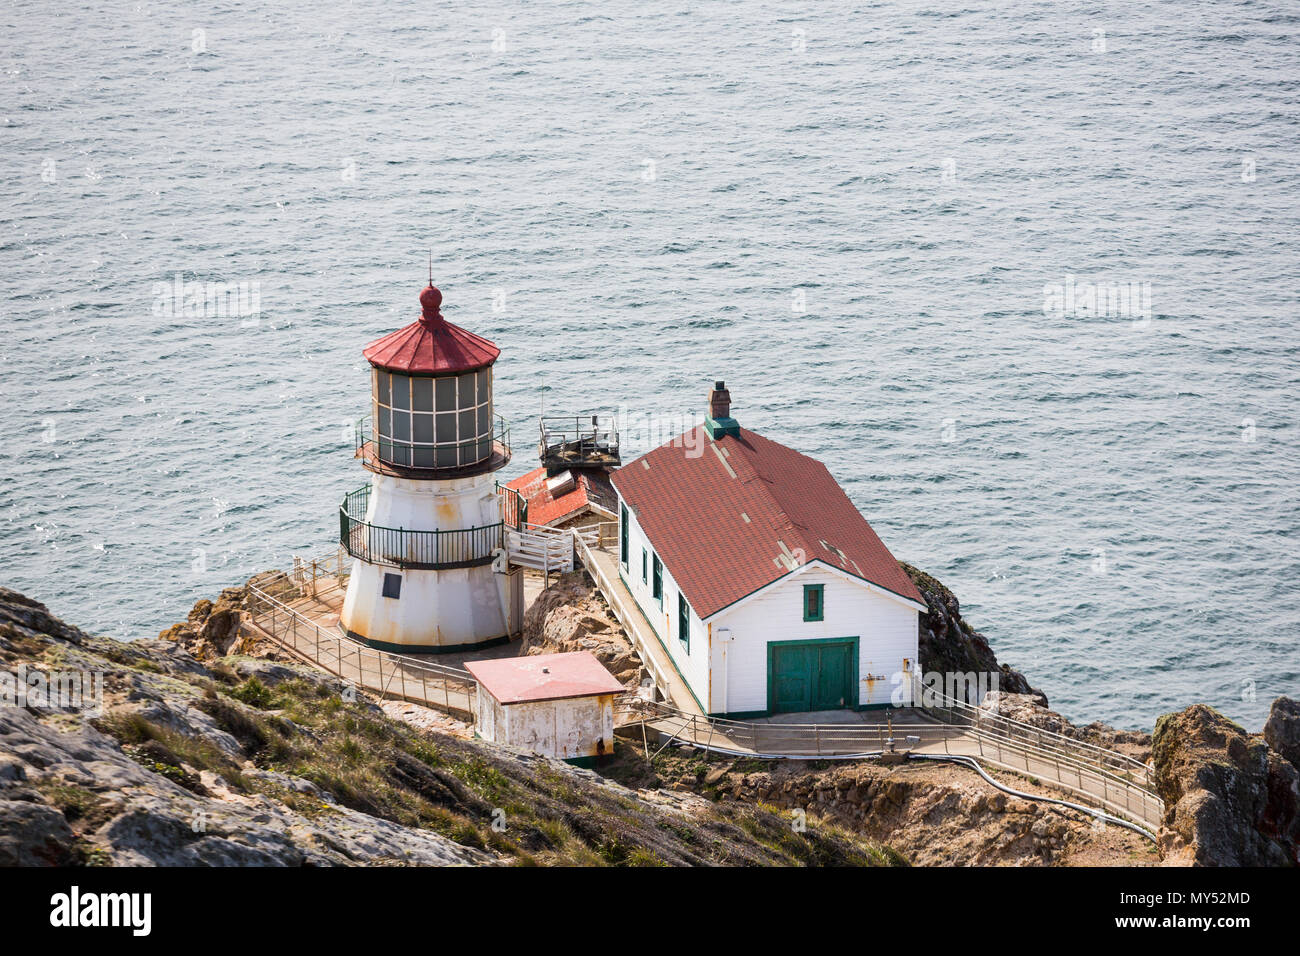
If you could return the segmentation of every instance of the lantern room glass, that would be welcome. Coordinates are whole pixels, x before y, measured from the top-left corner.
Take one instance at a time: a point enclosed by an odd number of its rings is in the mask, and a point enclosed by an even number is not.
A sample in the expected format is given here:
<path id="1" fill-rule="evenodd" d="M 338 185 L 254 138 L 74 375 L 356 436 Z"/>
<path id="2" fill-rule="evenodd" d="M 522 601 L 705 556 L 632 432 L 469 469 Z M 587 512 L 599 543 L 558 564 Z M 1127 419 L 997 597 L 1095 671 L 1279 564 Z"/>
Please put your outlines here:
<path id="1" fill-rule="evenodd" d="M 379 460 L 396 466 L 427 469 L 456 469 L 478 464 L 492 455 L 492 390 L 491 367 L 439 377 L 406 375 L 372 368 L 372 393 L 376 440 Z"/>

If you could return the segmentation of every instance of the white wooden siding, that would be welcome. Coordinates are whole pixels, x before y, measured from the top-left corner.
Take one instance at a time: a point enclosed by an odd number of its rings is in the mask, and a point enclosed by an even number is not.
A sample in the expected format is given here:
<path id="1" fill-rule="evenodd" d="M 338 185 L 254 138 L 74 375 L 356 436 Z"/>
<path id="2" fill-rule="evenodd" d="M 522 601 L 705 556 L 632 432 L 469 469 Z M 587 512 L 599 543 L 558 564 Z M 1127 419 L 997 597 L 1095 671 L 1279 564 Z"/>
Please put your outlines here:
<path id="1" fill-rule="evenodd" d="M 732 713 L 767 710 L 768 704 L 768 642 L 776 641 L 858 637 L 859 643 L 859 706 L 888 704 L 906 660 L 915 666 L 918 646 L 918 611 L 871 589 L 866 583 L 815 563 L 768 586 L 749 599 L 720 612 L 710 620 L 715 635 L 714 684 L 718 699 L 712 702 L 711 712 Z M 823 584 L 823 621 L 804 621 L 803 585 Z M 723 628 L 729 629 L 730 643 L 715 639 Z"/>
<path id="2" fill-rule="evenodd" d="M 859 638 L 859 706 L 888 704 L 906 660 L 915 668 L 918 654 L 918 610 L 879 592 L 861 580 L 814 562 L 714 616 L 705 625 L 691 607 L 689 654 L 678 640 L 677 607 L 678 588 L 670 567 L 663 567 L 663 607 L 652 597 L 653 559 L 648 560 L 646 582 L 641 577 L 641 550 L 656 554 L 629 506 L 629 563 L 620 569 L 633 596 L 700 703 L 709 714 L 767 711 L 767 644 L 772 641 L 849 637 Z M 803 621 L 803 585 L 824 584 L 824 621 Z"/>
<path id="3" fill-rule="evenodd" d="M 611 753 L 613 748 L 613 694 L 554 700 L 524 702 L 502 705 L 479 685 L 478 697 L 480 718 L 476 730 L 481 738 L 561 759 L 585 758 Z"/>

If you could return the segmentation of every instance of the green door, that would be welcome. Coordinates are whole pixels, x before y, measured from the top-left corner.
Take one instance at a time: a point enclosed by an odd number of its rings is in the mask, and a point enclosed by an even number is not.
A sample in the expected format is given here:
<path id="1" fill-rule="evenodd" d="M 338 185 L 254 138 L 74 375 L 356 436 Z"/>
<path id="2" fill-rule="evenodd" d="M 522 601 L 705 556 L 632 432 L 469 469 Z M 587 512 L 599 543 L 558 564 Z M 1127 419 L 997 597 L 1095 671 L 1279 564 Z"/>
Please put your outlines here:
<path id="1" fill-rule="evenodd" d="M 771 699 L 770 710 L 775 713 L 806 711 L 811 709 L 812 694 L 811 665 L 814 655 L 808 646 L 792 646 L 770 645 L 769 695 Z"/>
<path id="2" fill-rule="evenodd" d="M 851 690 L 850 675 L 850 660 L 851 644 L 836 644 L 815 647 L 817 660 L 814 672 L 812 710 L 826 710 L 848 707 Z"/>
<path id="3" fill-rule="evenodd" d="M 856 639 L 828 639 L 796 642 L 778 642 L 769 644 L 769 710 L 774 713 L 826 710 L 857 706 L 857 672 Z"/>

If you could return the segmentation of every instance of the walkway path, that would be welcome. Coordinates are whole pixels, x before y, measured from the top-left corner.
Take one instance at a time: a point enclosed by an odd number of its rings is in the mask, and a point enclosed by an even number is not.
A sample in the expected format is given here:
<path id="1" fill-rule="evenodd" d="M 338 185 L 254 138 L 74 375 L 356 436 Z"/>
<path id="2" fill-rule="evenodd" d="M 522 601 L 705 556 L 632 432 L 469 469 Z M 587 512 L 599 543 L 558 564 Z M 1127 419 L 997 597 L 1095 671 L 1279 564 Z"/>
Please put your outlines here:
<path id="1" fill-rule="evenodd" d="M 792 723 L 780 721 L 731 721 L 678 712 L 667 705 L 629 702 L 623 725 L 640 723 L 664 745 L 675 741 L 725 755 L 775 759 L 846 759 L 895 751 L 910 751 L 920 754 L 972 757 L 987 765 L 1020 773 L 1039 783 L 1064 789 L 1088 802 L 1156 830 L 1161 824 L 1165 804 L 1134 778 L 1090 764 L 1062 752 L 1017 741 L 972 726 L 938 722 L 920 708 L 864 712 L 862 722 Z"/>
<path id="2" fill-rule="evenodd" d="M 620 724 L 638 726 L 662 745 L 678 742 L 721 754 L 776 759 L 845 759 L 898 751 L 974 758 L 985 764 L 1020 773 L 1155 830 L 1165 814 L 1162 801 L 1153 793 L 1148 768 L 1126 756 L 994 715 L 952 700 L 939 707 L 808 715 L 786 715 L 759 721 L 733 721 L 704 715 L 618 576 L 616 556 L 610 552 L 590 546 L 575 536 L 575 556 L 586 566 L 668 703 L 652 703 L 630 695 L 621 701 Z M 441 656 L 438 661 L 374 650 L 344 636 L 336 629 L 345 580 L 336 567 L 321 570 L 313 561 L 309 578 L 297 571 L 250 586 L 248 624 L 304 661 L 381 697 L 400 698 L 473 721 L 477 696 L 477 684 L 461 665 L 465 659 L 518 655 L 516 642 L 477 652 Z"/>
<path id="3" fill-rule="evenodd" d="M 575 554 L 591 575 L 606 602 L 623 628 L 638 655 L 660 691 L 671 704 L 684 713 L 702 715 L 702 710 L 672 662 L 668 653 L 640 611 L 630 593 L 619 578 L 617 557 L 611 552 L 591 547 L 579 537 L 575 536 Z"/>

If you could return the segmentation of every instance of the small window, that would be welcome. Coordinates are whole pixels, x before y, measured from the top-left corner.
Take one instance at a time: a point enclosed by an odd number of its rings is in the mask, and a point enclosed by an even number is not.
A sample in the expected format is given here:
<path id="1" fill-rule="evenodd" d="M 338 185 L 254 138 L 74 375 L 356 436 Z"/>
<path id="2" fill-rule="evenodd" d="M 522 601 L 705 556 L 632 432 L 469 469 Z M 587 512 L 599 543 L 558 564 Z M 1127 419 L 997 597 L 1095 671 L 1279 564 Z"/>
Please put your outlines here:
<path id="1" fill-rule="evenodd" d="M 629 539 L 628 512 L 625 505 L 620 505 L 620 561 L 623 566 L 627 567 L 629 563 Z"/>
<path id="2" fill-rule="evenodd" d="M 400 599 L 400 594 L 402 579 L 401 574 L 391 573 L 385 573 L 384 576 L 382 593 L 384 598 Z"/>
<path id="3" fill-rule="evenodd" d="M 804 621 L 824 621 L 824 585 L 818 584 L 816 585 L 805 585 L 803 589 L 804 599 Z"/>
<path id="4" fill-rule="evenodd" d="M 642 557 L 642 574 L 643 584 L 648 582 L 648 552 L 643 548 Z"/>
<path id="5" fill-rule="evenodd" d="M 663 602 L 663 573 L 662 564 L 656 553 L 652 558 L 652 595 L 659 603 L 662 608 Z"/>
<path id="6" fill-rule="evenodd" d="M 679 639 L 686 650 L 689 652 L 690 642 L 690 609 L 683 594 L 679 592 L 678 611 L 678 632 Z"/>

